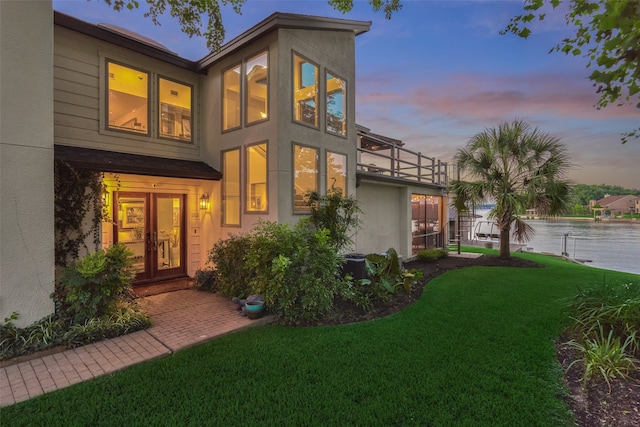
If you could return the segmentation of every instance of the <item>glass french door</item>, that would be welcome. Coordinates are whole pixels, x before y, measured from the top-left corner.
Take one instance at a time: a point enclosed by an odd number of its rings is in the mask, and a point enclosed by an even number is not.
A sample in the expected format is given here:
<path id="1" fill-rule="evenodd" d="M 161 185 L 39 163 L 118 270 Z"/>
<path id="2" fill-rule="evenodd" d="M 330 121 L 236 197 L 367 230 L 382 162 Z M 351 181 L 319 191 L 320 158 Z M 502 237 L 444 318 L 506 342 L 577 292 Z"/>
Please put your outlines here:
<path id="1" fill-rule="evenodd" d="M 137 272 L 135 281 L 140 282 L 180 276 L 185 274 L 184 259 L 184 226 L 185 222 L 184 201 L 184 195 L 126 192 L 119 192 L 117 203 L 114 203 L 114 227 L 115 241 L 125 244 L 134 254 L 134 266 Z"/>

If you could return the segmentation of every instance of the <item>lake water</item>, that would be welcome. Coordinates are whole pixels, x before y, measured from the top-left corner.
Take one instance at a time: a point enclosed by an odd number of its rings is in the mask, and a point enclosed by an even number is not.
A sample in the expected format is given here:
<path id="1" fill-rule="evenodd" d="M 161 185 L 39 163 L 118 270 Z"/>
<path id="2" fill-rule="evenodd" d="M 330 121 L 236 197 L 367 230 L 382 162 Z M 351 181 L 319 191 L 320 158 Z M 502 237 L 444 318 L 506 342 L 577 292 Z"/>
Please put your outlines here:
<path id="1" fill-rule="evenodd" d="M 622 271 L 640 274 L 640 224 L 587 221 L 559 220 L 531 220 L 527 222 L 535 228 L 535 237 L 526 244 L 533 252 L 548 252 L 560 255 L 564 251 L 563 239 L 564 233 L 568 234 L 566 241 L 566 251 L 571 259 L 590 260 L 586 265 L 613 270 Z"/>
<path id="2" fill-rule="evenodd" d="M 640 274 L 640 220 L 635 223 L 599 222 L 591 220 L 525 220 L 535 229 L 535 236 L 525 244 L 529 251 L 540 253 L 545 252 L 561 255 L 564 249 L 563 242 L 564 235 L 568 234 L 566 241 L 566 251 L 570 258 L 580 260 L 590 260 L 585 265 L 606 269 Z M 482 215 L 487 212 L 477 212 Z"/>

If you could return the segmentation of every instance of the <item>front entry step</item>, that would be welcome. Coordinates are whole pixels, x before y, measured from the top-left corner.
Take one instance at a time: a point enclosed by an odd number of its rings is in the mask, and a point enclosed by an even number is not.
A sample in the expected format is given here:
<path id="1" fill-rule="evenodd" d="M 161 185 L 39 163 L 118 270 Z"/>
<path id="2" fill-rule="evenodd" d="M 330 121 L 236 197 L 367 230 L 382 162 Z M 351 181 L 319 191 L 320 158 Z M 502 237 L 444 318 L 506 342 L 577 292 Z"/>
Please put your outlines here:
<path id="1" fill-rule="evenodd" d="M 193 288 L 194 284 L 193 278 L 186 277 L 158 282 L 149 283 L 138 285 L 134 285 L 133 290 L 136 298 L 140 298 L 164 293 Z"/>

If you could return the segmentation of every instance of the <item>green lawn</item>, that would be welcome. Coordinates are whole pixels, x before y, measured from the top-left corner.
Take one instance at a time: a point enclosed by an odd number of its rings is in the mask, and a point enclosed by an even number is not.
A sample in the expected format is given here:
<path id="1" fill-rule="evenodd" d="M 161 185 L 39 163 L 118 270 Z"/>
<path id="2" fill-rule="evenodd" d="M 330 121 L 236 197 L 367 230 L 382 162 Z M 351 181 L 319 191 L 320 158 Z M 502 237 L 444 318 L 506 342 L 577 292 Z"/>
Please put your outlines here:
<path id="1" fill-rule="evenodd" d="M 638 280 L 639 276 L 589 268 L 542 255 L 524 254 L 519 255 L 548 265 L 543 269 L 524 269 L 477 267 L 452 271 L 429 282 L 421 299 L 404 311 L 380 320 L 351 325 L 303 328 L 266 326 L 229 335 L 159 360 L 134 366 L 118 373 L 35 398 L 0 410 L 1 425 L 92 426 L 208 425 L 321 426 L 375 425 L 466 426 L 565 426 L 571 418 L 562 400 L 561 372 L 555 358 L 553 343 L 565 321 L 561 300 L 574 294 L 576 287 L 606 281 Z"/>

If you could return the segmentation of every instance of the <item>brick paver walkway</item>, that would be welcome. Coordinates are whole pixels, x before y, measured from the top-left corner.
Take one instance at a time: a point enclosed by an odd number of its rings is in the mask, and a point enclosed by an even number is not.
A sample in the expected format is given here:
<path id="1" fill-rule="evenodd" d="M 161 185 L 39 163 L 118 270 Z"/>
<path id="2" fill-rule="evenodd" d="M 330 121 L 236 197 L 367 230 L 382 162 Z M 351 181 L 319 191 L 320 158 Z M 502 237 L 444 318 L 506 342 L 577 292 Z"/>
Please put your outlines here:
<path id="1" fill-rule="evenodd" d="M 273 319 L 268 316 L 258 320 L 251 320 L 241 316 L 235 304 L 227 299 L 214 294 L 192 290 L 182 290 L 143 298 L 138 301 L 152 318 L 153 326 L 146 330 L 107 340 L 9 365 L 0 369 L 0 406 L 10 405 L 39 395 L 106 374 L 114 372 L 134 364 L 164 356 L 185 348 L 243 328 L 268 322 Z"/>

